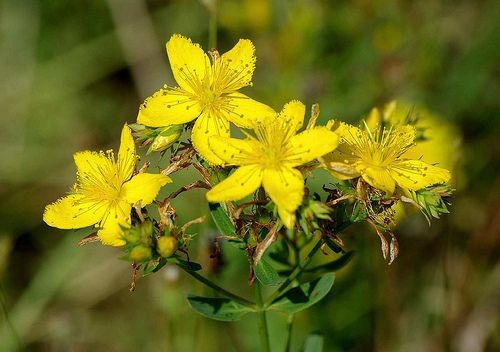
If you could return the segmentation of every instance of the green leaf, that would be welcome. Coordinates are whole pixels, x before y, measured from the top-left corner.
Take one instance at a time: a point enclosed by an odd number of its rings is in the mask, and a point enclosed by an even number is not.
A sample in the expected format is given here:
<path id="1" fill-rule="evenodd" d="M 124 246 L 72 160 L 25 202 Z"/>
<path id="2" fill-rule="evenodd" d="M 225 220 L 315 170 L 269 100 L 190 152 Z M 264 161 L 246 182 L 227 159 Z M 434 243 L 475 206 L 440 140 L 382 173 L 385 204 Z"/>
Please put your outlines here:
<path id="1" fill-rule="evenodd" d="M 349 263 L 352 258 L 354 253 L 353 251 L 348 251 L 350 252 L 347 252 L 339 258 L 335 260 L 328 263 L 324 264 L 308 269 L 305 270 L 305 272 L 310 273 L 316 273 L 318 274 L 330 272 L 338 270 L 342 268 Z"/>
<path id="2" fill-rule="evenodd" d="M 289 314 L 293 314 L 309 307 L 320 301 L 330 290 L 334 282 L 335 274 L 329 273 L 311 282 L 300 285 L 291 289 L 278 298 L 271 304 L 270 308 L 284 312 Z"/>
<path id="3" fill-rule="evenodd" d="M 224 210 L 222 206 L 218 203 L 209 203 L 210 212 L 215 224 L 220 232 L 222 236 L 226 237 L 229 243 L 236 247 L 240 249 L 246 248 L 246 242 L 240 237 L 236 233 L 235 227 Z"/>
<path id="4" fill-rule="evenodd" d="M 191 308 L 203 316 L 216 320 L 225 321 L 236 321 L 248 313 L 253 312 L 252 309 L 239 303 L 227 298 L 215 298 L 196 296 L 189 296 L 188 301 Z"/>
<path id="5" fill-rule="evenodd" d="M 324 240 L 327 245 L 330 249 L 336 253 L 340 253 L 344 251 L 343 250 L 342 247 L 335 242 L 335 241 L 328 237 L 324 237 Z"/>
<path id="6" fill-rule="evenodd" d="M 261 258 L 261 259 L 258 263 L 254 265 L 254 272 L 256 277 L 262 285 L 269 286 L 274 286 L 279 285 L 281 281 L 279 276 L 277 272 L 269 262 L 265 258 Z"/>
<path id="7" fill-rule="evenodd" d="M 182 268 L 188 271 L 198 271 L 202 269 L 201 265 L 195 262 L 189 261 L 184 260 L 174 256 L 174 257 L 165 258 L 168 262 L 177 265 Z M 158 268 L 156 271 L 159 270 Z"/>
<path id="8" fill-rule="evenodd" d="M 319 333 L 313 333 L 309 335 L 308 335 L 302 349 L 302 352 L 321 352 L 323 351 L 324 339 L 323 335 Z"/>
<path id="9" fill-rule="evenodd" d="M 143 277 L 147 276 L 156 272 L 166 265 L 168 259 L 164 258 L 160 258 L 162 259 L 146 263 L 144 267 L 143 268 Z"/>

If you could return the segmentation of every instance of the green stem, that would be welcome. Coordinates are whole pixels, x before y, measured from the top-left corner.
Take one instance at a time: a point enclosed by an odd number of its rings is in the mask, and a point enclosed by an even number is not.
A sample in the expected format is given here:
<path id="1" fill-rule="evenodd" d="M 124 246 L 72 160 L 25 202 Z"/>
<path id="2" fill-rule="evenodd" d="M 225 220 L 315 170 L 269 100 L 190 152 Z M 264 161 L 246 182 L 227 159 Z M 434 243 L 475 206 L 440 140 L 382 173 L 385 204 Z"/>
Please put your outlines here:
<path id="1" fill-rule="evenodd" d="M 320 239 L 306 256 L 300 265 L 297 265 L 290 275 L 287 278 L 278 288 L 266 301 L 264 305 L 264 309 L 265 308 L 269 307 L 275 299 L 279 297 L 293 282 L 302 272 L 307 266 L 317 251 L 320 249 L 324 242 L 323 239 Z"/>
<path id="2" fill-rule="evenodd" d="M 255 296 L 257 304 L 258 309 L 257 313 L 258 315 L 258 319 L 259 333 L 261 345 L 261 352 L 270 352 L 269 337 L 267 322 L 266 315 L 266 309 L 263 303 L 261 287 L 260 283 L 256 279 L 255 286 Z"/>
<path id="3" fill-rule="evenodd" d="M 290 352 L 291 350 L 291 345 L 292 329 L 294 317 L 294 314 L 290 314 L 288 315 L 287 324 L 287 337 L 285 349 L 285 352 Z"/>
<path id="4" fill-rule="evenodd" d="M 218 28 L 217 24 L 218 2 L 218 0 L 213 0 L 212 4 L 210 5 L 213 5 L 208 8 L 209 16 L 210 14 L 209 23 L 209 43 L 208 48 L 210 49 L 217 48 L 217 28 Z"/>
<path id="5" fill-rule="evenodd" d="M 255 305 L 254 303 L 228 291 L 219 286 L 205 277 L 201 275 L 194 271 L 191 271 L 179 265 L 176 265 L 194 278 L 222 295 L 227 297 L 241 304 L 249 307 L 255 310 Z"/>
<path id="6" fill-rule="evenodd" d="M 4 316 L 4 320 L 6 324 L 12 335 L 10 335 L 14 338 L 17 349 L 20 350 L 21 345 L 20 338 L 15 328 L 10 319 L 8 310 L 7 305 L 6 295 L 4 293 L 5 291 L 3 287 L 3 284 L 0 283 L 0 304 Z"/>

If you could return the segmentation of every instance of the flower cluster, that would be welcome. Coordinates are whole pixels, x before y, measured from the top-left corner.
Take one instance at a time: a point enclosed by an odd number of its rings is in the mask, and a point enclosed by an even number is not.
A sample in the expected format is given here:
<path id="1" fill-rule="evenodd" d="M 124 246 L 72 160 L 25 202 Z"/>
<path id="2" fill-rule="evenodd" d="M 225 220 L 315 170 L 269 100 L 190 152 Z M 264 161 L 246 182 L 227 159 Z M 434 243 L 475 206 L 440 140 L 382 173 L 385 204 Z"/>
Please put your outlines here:
<path id="1" fill-rule="evenodd" d="M 301 246 L 298 237 L 312 238 L 318 230 L 333 251 L 343 244 L 338 235 L 346 225 L 365 220 L 375 225 L 380 237 L 385 230 L 395 239 L 391 229 L 392 206 L 400 201 L 413 203 L 434 217 L 447 211 L 445 198 L 449 193 L 450 171 L 411 156 L 411 152 L 418 142 L 418 130 L 410 120 L 392 124 L 385 123 L 378 109 L 374 109 L 359 128 L 333 119 L 322 126 L 316 126 L 320 108 L 314 105 L 308 125 L 304 128 L 306 106 L 297 99 L 286 103 L 280 112 L 238 91 L 251 84 L 256 60 L 252 41 L 242 39 L 229 51 L 221 55 L 215 49 L 206 53 L 189 39 L 177 34 L 165 44 L 176 86 L 165 86 L 146 99 L 139 109 L 136 124 L 123 127 L 117 159 L 111 151 L 101 152 L 82 151 L 74 155 L 78 179 L 68 195 L 47 206 L 44 213 L 44 222 L 64 230 L 96 225 L 96 238 L 106 245 L 122 246 L 126 254 L 125 258 L 150 268 L 158 269 L 163 258 L 176 257 L 176 251 L 187 252 L 191 237 L 186 232 L 189 225 L 205 220 L 201 217 L 181 226 L 176 223 L 176 213 L 170 202 L 180 194 L 194 188 L 207 188 L 206 199 L 211 203 L 221 203 L 230 225 L 234 228 L 226 238 L 240 243 L 257 263 L 280 233 L 285 234 L 291 246 Z M 136 171 L 138 161 L 133 136 L 141 146 L 149 146 L 147 153 L 171 151 L 169 164 L 158 173 L 146 173 L 147 164 Z M 191 165 L 200 172 L 201 180 L 180 188 L 161 201 L 155 201 L 162 187 L 172 182 L 170 175 Z M 332 177 L 324 197 L 309 190 L 305 180 L 315 169 L 326 169 Z M 156 204 L 159 216 L 156 220 L 144 206 Z M 244 139 L 231 136 L 231 125 L 240 130 Z M 181 140 L 189 132 L 189 140 Z M 234 203 L 244 199 L 248 202 Z"/>

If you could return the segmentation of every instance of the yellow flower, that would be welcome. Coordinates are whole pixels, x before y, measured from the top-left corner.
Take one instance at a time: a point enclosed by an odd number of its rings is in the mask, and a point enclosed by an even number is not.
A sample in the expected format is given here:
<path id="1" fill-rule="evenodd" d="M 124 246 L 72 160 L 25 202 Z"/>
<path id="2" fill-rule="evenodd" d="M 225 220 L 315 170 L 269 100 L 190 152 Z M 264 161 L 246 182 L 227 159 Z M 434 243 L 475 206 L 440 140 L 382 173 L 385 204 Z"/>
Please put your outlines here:
<path id="1" fill-rule="evenodd" d="M 316 127 L 297 134 L 303 123 L 305 107 L 301 102 L 293 101 L 286 105 L 274 121 L 254 127 L 256 138 L 248 135 L 246 140 L 223 137 L 211 137 L 209 143 L 214 153 L 218 156 L 228 165 L 235 165 L 240 166 L 226 179 L 212 188 L 206 195 L 207 199 L 211 202 L 222 202 L 242 199 L 253 192 L 262 185 L 266 192 L 277 206 L 279 215 L 286 227 L 293 228 L 295 221 L 295 211 L 302 202 L 304 191 L 304 180 L 301 172 L 296 167 L 309 162 L 333 150 L 338 144 L 339 137 L 325 127 Z"/>
<path id="2" fill-rule="evenodd" d="M 43 218 L 48 225 L 63 229 L 81 228 L 94 225 L 99 228 L 97 233 L 103 244 L 115 246 L 125 245 L 125 241 L 121 237 L 123 228 L 129 228 L 131 224 L 130 216 L 132 205 L 139 204 L 144 206 L 152 202 L 162 186 L 172 181 L 169 177 L 159 174 L 140 173 L 133 176 L 137 159 L 135 147 L 130 128 L 126 125 L 122 128 L 120 149 L 116 161 L 112 150 L 100 153 L 88 151 L 77 152 L 73 155 L 77 169 L 77 181 L 69 195 L 60 199 L 46 207 Z"/>
<path id="3" fill-rule="evenodd" d="M 327 155 L 322 159 L 326 167 L 333 176 L 341 180 L 351 179 L 360 176 L 373 187 L 384 191 L 390 195 L 394 193 L 396 184 L 406 190 L 417 190 L 435 184 L 440 184 L 448 182 L 450 178 L 450 171 L 428 164 L 420 160 L 407 158 L 408 154 L 414 146 L 415 134 L 415 128 L 410 125 L 405 125 L 388 128 L 381 128 L 371 129 L 366 126 L 364 130 L 342 123 L 338 124 L 330 120 L 328 125 L 330 128 L 337 127 L 336 131 L 341 138 L 339 147 L 332 153 Z"/>
<path id="4" fill-rule="evenodd" d="M 274 110 L 266 105 L 251 99 L 245 95 L 237 92 L 240 88 L 250 85 L 255 65 L 254 46 L 250 40 L 239 40 L 235 47 L 221 56 L 215 51 L 210 52 L 212 59 L 212 63 L 200 47 L 181 35 L 175 34 L 165 45 L 174 77 L 179 87 L 165 87 L 155 93 L 142 104 L 137 117 L 138 123 L 153 127 L 158 127 L 185 123 L 197 119 L 193 127 L 191 139 L 194 146 L 201 156 L 211 163 L 216 164 L 223 164 L 222 160 L 209 149 L 208 142 L 209 137 L 215 135 L 229 137 L 229 123 L 231 122 L 240 127 L 249 128 L 255 123 L 275 114 Z"/>

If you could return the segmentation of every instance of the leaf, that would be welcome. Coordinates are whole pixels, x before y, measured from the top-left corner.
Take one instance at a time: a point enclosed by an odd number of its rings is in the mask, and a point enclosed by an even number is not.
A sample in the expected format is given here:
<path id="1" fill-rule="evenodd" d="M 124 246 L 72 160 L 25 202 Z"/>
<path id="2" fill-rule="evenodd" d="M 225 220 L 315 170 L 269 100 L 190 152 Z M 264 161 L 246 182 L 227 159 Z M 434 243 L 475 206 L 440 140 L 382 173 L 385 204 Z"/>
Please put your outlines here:
<path id="1" fill-rule="evenodd" d="M 227 298 L 216 298 L 196 296 L 189 296 L 188 301 L 191 308 L 203 316 L 216 320 L 225 321 L 236 321 L 248 313 L 253 312 L 252 309 L 239 303 Z"/>
<path id="2" fill-rule="evenodd" d="M 177 265 L 183 269 L 187 270 L 188 271 L 198 271 L 202 269 L 201 265 L 195 262 L 189 261 L 184 260 L 177 257 L 168 257 L 170 258 L 165 258 L 168 262 Z M 159 268 L 155 270 L 155 271 L 159 270 Z"/>
<path id="3" fill-rule="evenodd" d="M 254 272 L 256 277 L 262 285 L 269 286 L 274 286 L 279 285 L 281 281 L 279 276 L 277 272 L 274 268 L 265 258 L 261 258 L 261 260 L 256 264 L 254 264 Z"/>
<path id="4" fill-rule="evenodd" d="M 313 333 L 309 335 L 308 335 L 302 349 L 302 352 L 321 352 L 323 351 L 324 339 L 323 335 L 319 333 Z"/>
<path id="5" fill-rule="evenodd" d="M 349 263 L 352 258 L 354 253 L 353 251 L 348 251 L 350 252 L 347 252 L 339 258 L 335 260 L 328 263 L 324 264 L 305 270 L 305 272 L 310 273 L 325 273 L 339 270 Z"/>
<path id="6" fill-rule="evenodd" d="M 235 227 L 221 205 L 218 203 L 209 203 L 210 212 L 215 224 L 220 232 L 228 241 L 232 245 L 240 249 L 246 248 L 246 242 L 240 237 L 236 233 Z"/>
<path id="7" fill-rule="evenodd" d="M 281 296 L 276 299 L 271 305 L 270 308 L 290 314 L 296 313 L 309 307 L 320 301 L 330 290 L 334 284 L 335 274 L 329 273 L 311 282 L 300 285 L 291 289 Z"/>
<path id="8" fill-rule="evenodd" d="M 166 265 L 168 259 L 164 258 L 160 258 L 162 259 L 158 260 L 146 263 L 146 264 L 143 268 L 143 277 L 147 276 L 156 272 Z"/>
<path id="9" fill-rule="evenodd" d="M 343 250 L 341 246 L 337 244 L 334 240 L 328 237 L 324 237 L 325 242 L 330 249 L 336 253 L 340 253 L 344 251 Z"/>

